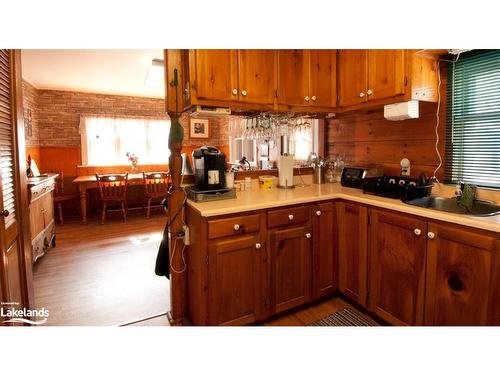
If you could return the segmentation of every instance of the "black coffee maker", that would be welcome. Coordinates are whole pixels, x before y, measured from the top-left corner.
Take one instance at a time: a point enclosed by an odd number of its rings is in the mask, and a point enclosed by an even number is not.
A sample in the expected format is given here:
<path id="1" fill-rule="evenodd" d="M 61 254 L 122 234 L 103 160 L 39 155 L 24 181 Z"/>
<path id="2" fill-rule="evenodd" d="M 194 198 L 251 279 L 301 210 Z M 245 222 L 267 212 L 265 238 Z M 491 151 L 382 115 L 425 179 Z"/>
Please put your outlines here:
<path id="1" fill-rule="evenodd" d="M 225 188 L 225 169 L 226 171 L 225 155 L 216 148 L 211 146 L 204 146 L 199 149 L 194 150 L 192 154 L 194 167 L 195 181 L 195 189 L 200 190 L 216 190 Z"/>

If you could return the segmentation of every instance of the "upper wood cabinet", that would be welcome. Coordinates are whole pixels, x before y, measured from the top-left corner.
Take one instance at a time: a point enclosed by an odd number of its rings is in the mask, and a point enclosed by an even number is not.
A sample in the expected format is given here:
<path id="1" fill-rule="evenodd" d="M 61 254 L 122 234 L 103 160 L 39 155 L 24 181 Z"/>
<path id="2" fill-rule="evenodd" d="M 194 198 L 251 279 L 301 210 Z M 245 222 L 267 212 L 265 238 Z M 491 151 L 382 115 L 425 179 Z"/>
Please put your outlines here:
<path id="1" fill-rule="evenodd" d="M 447 225 L 430 223 L 428 229 L 427 269 L 425 325 L 467 325 L 500 324 L 500 238 L 472 230 L 465 230 Z"/>
<path id="2" fill-rule="evenodd" d="M 338 68 L 339 103 L 340 111 L 359 109 L 409 100 L 432 101 L 437 101 L 437 63 L 435 59 L 428 56 L 421 56 L 413 50 L 339 50 L 338 59 L 339 70 Z"/>
<path id="3" fill-rule="evenodd" d="M 289 105 L 297 105 L 301 106 L 309 104 L 308 95 L 309 88 L 308 85 L 308 72 L 309 68 L 308 59 L 308 54 L 306 50 L 278 50 L 278 91 L 277 100 L 278 104 Z"/>
<path id="4" fill-rule="evenodd" d="M 395 212 L 388 212 L 372 209 L 370 213 L 371 220 L 370 229 L 370 236 L 371 240 L 369 252 L 369 299 L 368 308 L 389 323 L 396 325 L 423 325 L 425 272 L 426 236 L 427 223 L 423 220 Z"/>
<path id="5" fill-rule="evenodd" d="M 364 306 L 366 305 L 367 291 L 367 261 L 368 239 L 368 209 L 360 205 L 343 202 L 338 204 L 339 262 L 339 290 L 353 300 Z"/>
<path id="6" fill-rule="evenodd" d="M 368 100 L 376 100 L 389 98 L 404 94 L 405 72 L 404 50 L 367 50 L 368 84 L 366 94 Z"/>
<path id="7" fill-rule="evenodd" d="M 276 87 L 276 50 L 238 50 L 238 56 L 239 100 L 245 102 L 251 103 L 272 104 L 274 103 Z"/>
<path id="8" fill-rule="evenodd" d="M 340 50 L 338 57 L 339 74 L 338 77 L 339 101 L 339 106 L 344 107 L 361 104 L 367 101 L 366 91 L 367 75 L 367 50 Z"/>
<path id="9" fill-rule="evenodd" d="M 336 50 L 278 50 L 278 82 L 277 103 L 283 105 L 292 106 L 315 107 L 328 107 L 333 108 L 336 104 Z"/>
<path id="10" fill-rule="evenodd" d="M 189 50 L 189 78 L 186 89 L 189 93 L 186 99 L 188 104 L 213 104 L 217 106 L 217 102 L 237 102 L 273 105 L 276 88 L 276 50 Z"/>
<path id="11" fill-rule="evenodd" d="M 190 63 L 193 94 L 198 99 L 208 99 L 226 101 L 238 100 L 238 87 L 237 50 L 192 50 L 190 53 Z"/>

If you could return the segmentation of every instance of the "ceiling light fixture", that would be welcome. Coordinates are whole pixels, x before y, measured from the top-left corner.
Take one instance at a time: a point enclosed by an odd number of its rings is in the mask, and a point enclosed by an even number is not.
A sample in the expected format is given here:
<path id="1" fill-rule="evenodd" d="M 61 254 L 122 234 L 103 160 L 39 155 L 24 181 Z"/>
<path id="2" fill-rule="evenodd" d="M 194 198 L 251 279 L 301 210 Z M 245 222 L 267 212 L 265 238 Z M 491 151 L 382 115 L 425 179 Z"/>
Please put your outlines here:
<path id="1" fill-rule="evenodd" d="M 163 84 L 164 76 L 164 61 L 161 59 L 155 59 L 157 58 L 153 59 L 150 67 L 149 68 L 145 82 L 146 86 L 157 87 Z"/>

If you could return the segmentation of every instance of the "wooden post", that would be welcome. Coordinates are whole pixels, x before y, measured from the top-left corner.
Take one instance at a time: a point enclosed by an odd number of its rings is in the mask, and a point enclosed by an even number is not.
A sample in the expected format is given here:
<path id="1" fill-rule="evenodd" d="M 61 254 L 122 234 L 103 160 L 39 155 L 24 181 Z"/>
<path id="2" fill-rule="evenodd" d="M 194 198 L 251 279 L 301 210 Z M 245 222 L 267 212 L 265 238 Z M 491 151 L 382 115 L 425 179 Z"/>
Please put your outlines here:
<path id="1" fill-rule="evenodd" d="M 179 235 L 183 230 L 183 222 L 185 194 L 181 185 L 182 160 L 181 153 L 185 131 L 179 121 L 183 106 L 182 99 L 182 87 L 180 59 L 181 50 L 165 50 L 165 74 L 166 108 L 171 121 L 171 125 L 168 144 L 171 153 L 169 159 L 169 168 L 172 180 L 172 184 L 167 197 L 168 201 L 171 239 L 170 237 L 170 310 L 168 314 L 169 321 L 173 325 L 180 324 L 186 315 L 187 297 L 187 267 L 183 255 L 183 242 Z"/>

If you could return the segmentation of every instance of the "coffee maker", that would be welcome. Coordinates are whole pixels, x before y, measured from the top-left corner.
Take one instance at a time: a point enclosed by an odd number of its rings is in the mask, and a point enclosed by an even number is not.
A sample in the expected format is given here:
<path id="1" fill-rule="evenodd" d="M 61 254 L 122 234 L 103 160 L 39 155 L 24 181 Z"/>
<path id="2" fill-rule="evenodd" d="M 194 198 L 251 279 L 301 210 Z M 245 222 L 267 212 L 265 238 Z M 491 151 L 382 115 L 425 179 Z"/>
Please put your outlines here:
<path id="1" fill-rule="evenodd" d="M 225 188 L 225 169 L 226 171 L 225 155 L 216 148 L 211 146 L 204 146 L 199 149 L 194 150 L 192 154 L 194 166 L 195 184 L 195 189 L 200 190 L 216 190 Z"/>

